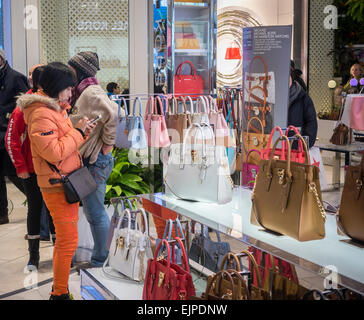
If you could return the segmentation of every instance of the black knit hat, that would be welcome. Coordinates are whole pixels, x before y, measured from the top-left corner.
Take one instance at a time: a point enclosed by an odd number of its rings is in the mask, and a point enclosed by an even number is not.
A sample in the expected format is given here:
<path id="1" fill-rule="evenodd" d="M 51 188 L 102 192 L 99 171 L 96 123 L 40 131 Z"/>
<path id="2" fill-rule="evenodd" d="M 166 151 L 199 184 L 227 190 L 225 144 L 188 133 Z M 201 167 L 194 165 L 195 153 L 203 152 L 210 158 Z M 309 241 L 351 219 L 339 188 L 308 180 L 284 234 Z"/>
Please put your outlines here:
<path id="1" fill-rule="evenodd" d="M 96 74 L 99 69 L 100 71 L 99 64 L 99 59 L 97 53 L 88 51 L 84 52 L 81 52 L 76 55 L 69 60 L 68 64 L 77 70 L 79 70 L 84 74 L 90 77 L 95 77 Z"/>
<path id="2" fill-rule="evenodd" d="M 40 75 L 39 84 L 43 90 L 49 97 L 57 99 L 59 95 L 59 93 L 66 89 L 70 87 L 74 87 L 76 84 L 76 80 L 74 72 L 66 65 L 60 62 L 53 62 L 43 67 Z"/>

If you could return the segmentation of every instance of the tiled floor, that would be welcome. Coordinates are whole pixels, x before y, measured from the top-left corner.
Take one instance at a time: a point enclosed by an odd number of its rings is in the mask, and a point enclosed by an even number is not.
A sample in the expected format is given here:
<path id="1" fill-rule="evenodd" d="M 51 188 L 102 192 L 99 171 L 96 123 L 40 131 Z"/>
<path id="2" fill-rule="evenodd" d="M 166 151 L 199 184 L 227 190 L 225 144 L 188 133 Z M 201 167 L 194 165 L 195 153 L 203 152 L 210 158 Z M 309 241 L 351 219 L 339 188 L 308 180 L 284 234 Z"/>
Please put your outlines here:
<path id="1" fill-rule="evenodd" d="M 39 272 L 30 274 L 23 271 L 28 259 L 27 242 L 23 239 L 26 232 L 26 208 L 23 204 L 25 199 L 24 195 L 20 192 L 10 183 L 8 185 L 8 197 L 14 204 L 14 209 L 10 216 L 10 223 L 5 225 L 0 225 L 0 299 L 11 300 L 48 300 L 52 284 L 52 256 L 53 248 L 50 242 L 41 242 L 40 256 L 41 258 Z M 70 292 L 74 295 L 75 299 L 81 299 L 80 292 L 80 277 L 74 270 L 71 274 L 69 284 Z M 340 202 L 340 192 L 323 192 L 324 199 L 336 205 Z M 312 279 L 312 274 L 299 270 L 298 271 L 299 276 L 303 283 L 312 288 L 312 283 L 315 283 L 315 279 Z M 325 167 L 328 183 L 330 183 L 332 167 Z M 317 280 L 316 288 L 320 289 L 319 284 L 323 281 Z M 33 285 L 36 286 L 30 289 L 25 289 Z M 342 173 L 342 182 L 343 180 L 343 171 Z"/>

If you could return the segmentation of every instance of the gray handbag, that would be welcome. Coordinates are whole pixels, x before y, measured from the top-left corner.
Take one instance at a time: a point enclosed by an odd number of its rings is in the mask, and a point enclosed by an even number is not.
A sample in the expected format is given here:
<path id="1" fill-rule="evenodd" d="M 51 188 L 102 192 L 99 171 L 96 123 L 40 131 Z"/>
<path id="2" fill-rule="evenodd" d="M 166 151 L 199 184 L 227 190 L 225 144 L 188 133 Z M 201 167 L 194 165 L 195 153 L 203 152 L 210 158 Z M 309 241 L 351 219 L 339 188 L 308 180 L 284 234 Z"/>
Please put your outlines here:
<path id="1" fill-rule="evenodd" d="M 126 105 L 127 106 L 126 101 L 122 96 L 120 99 L 114 100 L 118 105 L 118 115 L 116 128 L 115 147 L 118 148 L 127 148 L 127 149 L 131 147 L 131 140 L 129 140 L 129 134 L 132 128 L 131 126 L 132 122 L 132 117 L 129 116 L 127 109 L 127 107 L 125 109 L 125 116 L 122 116 L 121 113 L 122 108 L 121 106 L 121 102 L 122 100 L 125 107 Z"/>

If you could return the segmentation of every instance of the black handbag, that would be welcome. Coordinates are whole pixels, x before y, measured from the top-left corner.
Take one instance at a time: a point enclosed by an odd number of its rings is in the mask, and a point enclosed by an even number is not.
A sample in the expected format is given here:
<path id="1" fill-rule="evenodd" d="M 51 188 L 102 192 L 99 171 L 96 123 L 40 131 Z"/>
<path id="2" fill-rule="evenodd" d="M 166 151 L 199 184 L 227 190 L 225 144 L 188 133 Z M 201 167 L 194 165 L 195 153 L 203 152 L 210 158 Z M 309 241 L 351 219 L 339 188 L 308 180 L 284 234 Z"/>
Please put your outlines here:
<path id="1" fill-rule="evenodd" d="M 230 244 L 227 242 L 222 242 L 218 231 L 216 231 L 217 243 L 209 238 L 211 237 L 205 235 L 203 231 L 205 226 L 201 225 L 201 233 L 192 240 L 189 257 L 194 261 L 205 267 L 211 271 L 215 273 L 219 271 L 220 267 L 225 255 L 230 251 Z"/>
<path id="2" fill-rule="evenodd" d="M 97 189 L 97 185 L 94 179 L 90 173 L 87 167 L 83 166 L 81 168 L 77 169 L 66 176 L 62 175 L 58 168 L 54 165 L 48 162 L 49 166 L 61 176 L 61 179 L 49 179 L 50 184 L 53 185 L 58 183 L 62 183 L 63 185 L 66 201 L 71 204 L 79 202 Z"/>

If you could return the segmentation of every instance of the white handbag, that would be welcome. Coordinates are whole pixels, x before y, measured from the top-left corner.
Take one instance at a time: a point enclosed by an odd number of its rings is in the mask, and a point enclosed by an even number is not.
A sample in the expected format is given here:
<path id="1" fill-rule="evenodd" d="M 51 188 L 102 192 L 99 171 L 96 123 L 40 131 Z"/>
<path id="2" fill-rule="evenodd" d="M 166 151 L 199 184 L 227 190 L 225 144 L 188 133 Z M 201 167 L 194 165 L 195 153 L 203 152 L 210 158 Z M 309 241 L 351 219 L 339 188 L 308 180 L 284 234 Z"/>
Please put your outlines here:
<path id="1" fill-rule="evenodd" d="M 166 194 L 174 196 L 181 199 L 222 204 L 232 201 L 232 194 L 234 185 L 229 173 L 229 165 L 226 153 L 226 148 L 223 146 L 216 146 L 214 133 L 209 125 L 205 123 L 198 124 L 194 123 L 187 131 L 182 145 L 180 144 L 172 145 L 170 150 L 171 152 L 168 158 L 168 163 L 164 165 L 164 181 Z M 187 139 L 190 138 L 191 129 L 195 129 L 194 139 L 194 143 L 187 145 Z M 208 138 L 204 131 L 209 131 Z"/>
<path id="2" fill-rule="evenodd" d="M 143 232 L 137 228 L 137 222 L 135 225 L 135 229 L 131 229 L 131 214 L 129 209 L 125 209 L 124 214 L 128 215 L 128 224 L 127 228 L 120 228 L 123 219 L 119 219 L 118 227 L 114 231 L 114 235 L 110 247 L 108 259 L 104 262 L 104 268 L 108 262 L 111 268 L 121 273 L 130 279 L 141 282 L 144 281 L 147 267 L 148 260 L 153 258 L 148 231 L 147 217 L 144 209 L 139 209 L 138 211 L 134 211 L 136 215 L 141 212 L 145 228 Z"/>
<path id="3" fill-rule="evenodd" d="M 191 119 L 192 123 L 199 123 L 197 124 L 203 123 L 210 124 L 208 111 L 205 99 L 201 96 L 200 95 L 197 99 L 196 105 L 196 109 L 194 108 L 194 104 L 192 99 L 189 95 L 184 98 L 189 101 L 191 107 L 190 109 L 191 115 Z M 202 104 L 202 112 L 200 107 Z"/>

